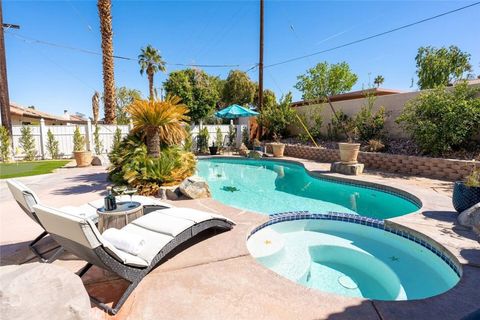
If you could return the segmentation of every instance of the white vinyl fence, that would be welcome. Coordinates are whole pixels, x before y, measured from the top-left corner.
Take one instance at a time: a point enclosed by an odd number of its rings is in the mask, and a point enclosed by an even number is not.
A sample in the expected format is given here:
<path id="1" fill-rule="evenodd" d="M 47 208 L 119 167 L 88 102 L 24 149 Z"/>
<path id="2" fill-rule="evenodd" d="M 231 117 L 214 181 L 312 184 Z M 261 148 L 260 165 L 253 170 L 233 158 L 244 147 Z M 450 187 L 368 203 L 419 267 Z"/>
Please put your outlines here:
<path id="1" fill-rule="evenodd" d="M 38 159 L 50 159 L 51 157 L 47 148 L 47 133 L 50 129 L 55 138 L 59 143 L 59 154 L 61 158 L 69 158 L 73 157 L 73 137 L 75 129 L 78 126 L 82 135 L 86 138 L 86 149 L 94 152 L 95 149 L 93 137 L 94 125 L 89 121 L 85 124 L 75 125 L 77 124 L 47 126 L 42 118 L 39 125 L 33 125 L 29 126 L 33 136 Z M 100 140 L 103 146 L 102 154 L 109 153 L 113 145 L 113 140 L 116 129 L 119 128 L 122 132 L 122 138 L 129 134 L 130 129 L 130 125 L 112 125 L 98 124 Z M 19 142 L 23 125 L 12 125 L 13 141 L 13 150 L 15 159 L 24 159 L 24 152 L 21 147 Z M 216 141 L 217 128 L 220 128 L 223 137 L 224 145 L 228 142 L 229 125 L 203 125 L 209 130 L 209 146 Z M 247 125 L 235 125 L 236 135 L 236 145 L 239 146 L 242 141 L 242 130 Z M 199 130 L 199 125 L 191 126 L 192 138 L 195 143 Z"/>

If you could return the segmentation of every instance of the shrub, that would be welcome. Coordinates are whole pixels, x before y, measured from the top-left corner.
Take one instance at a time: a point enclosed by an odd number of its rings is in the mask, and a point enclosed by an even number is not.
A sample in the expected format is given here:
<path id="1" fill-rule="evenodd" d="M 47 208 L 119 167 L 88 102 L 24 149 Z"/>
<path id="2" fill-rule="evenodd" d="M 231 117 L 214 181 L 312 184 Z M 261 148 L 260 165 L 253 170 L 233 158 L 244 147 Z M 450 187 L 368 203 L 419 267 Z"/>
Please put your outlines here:
<path id="1" fill-rule="evenodd" d="M 336 116 L 332 115 L 331 123 L 327 125 L 327 135 L 329 139 L 335 141 L 340 140 L 345 138 L 345 129 L 349 135 L 352 136 L 356 134 L 356 127 L 354 119 L 350 117 L 341 110 L 336 112 Z"/>
<path id="2" fill-rule="evenodd" d="M 232 124 L 229 125 L 228 140 L 228 144 L 230 147 L 234 146 L 235 142 L 236 133 L 236 129 L 234 125 Z"/>
<path id="3" fill-rule="evenodd" d="M 279 103 L 270 106 L 266 108 L 262 108 L 260 116 L 258 118 L 259 125 L 263 126 L 271 136 L 275 136 L 277 137 L 284 136 L 288 134 L 287 129 L 288 125 L 295 120 L 296 111 L 291 107 L 292 98 L 292 94 L 290 92 L 282 97 Z"/>
<path id="4" fill-rule="evenodd" d="M 412 137 L 422 150 L 423 152 L 434 155 L 441 155 L 450 150 L 467 149 L 474 136 L 479 133 L 480 127 L 480 98 L 476 97 L 479 89 L 469 88 L 466 83 L 462 83 L 450 90 L 446 88 L 441 87 L 428 91 L 422 93 L 418 96 L 407 103 L 402 114 L 396 120 Z"/>
<path id="5" fill-rule="evenodd" d="M 114 152 L 118 149 L 122 141 L 122 132 L 120 128 L 118 127 L 117 127 L 114 133 L 112 145 L 112 150 L 110 151 Z"/>
<path id="6" fill-rule="evenodd" d="M 298 112 L 298 117 L 301 119 L 297 119 L 300 128 L 305 131 L 304 125 L 312 137 L 315 139 L 321 138 L 321 129 L 323 122 L 323 118 L 321 115 L 321 110 L 318 108 L 309 108 L 302 112 Z M 307 142 L 310 138 L 307 132 L 299 134 L 300 140 Z"/>
<path id="7" fill-rule="evenodd" d="M 379 152 L 383 150 L 384 150 L 385 146 L 382 142 L 383 141 L 379 140 L 372 139 L 368 141 L 367 151 L 374 152 Z"/>
<path id="8" fill-rule="evenodd" d="M 31 128 L 27 126 L 23 126 L 21 130 L 21 136 L 19 140 L 20 145 L 24 152 L 25 153 L 24 160 L 28 161 L 32 161 L 35 159 L 36 155 L 35 143 L 34 139 L 32 135 Z"/>
<path id="9" fill-rule="evenodd" d="M 243 143 L 248 147 L 250 145 L 248 128 L 246 126 L 242 128 L 242 143 Z"/>
<path id="10" fill-rule="evenodd" d="M 186 152 L 177 146 L 166 147 L 161 150 L 158 158 L 148 155 L 146 143 L 141 139 L 140 134 L 130 134 L 127 138 L 122 141 L 115 152 L 111 152 L 109 156 L 112 163 L 109 169 L 109 177 L 115 184 L 128 185 L 137 188 L 138 192 L 143 195 L 156 195 L 162 185 L 175 184 L 179 183 L 184 179 L 190 176 L 195 172 L 196 162 L 194 155 L 190 152 Z"/>
<path id="11" fill-rule="evenodd" d="M 95 125 L 95 129 L 93 135 L 94 142 L 94 146 L 95 154 L 99 155 L 103 153 L 103 144 L 100 138 L 99 130 L 99 126 L 97 125 Z"/>
<path id="12" fill-rule="evenodd" d="M 85 138 L 80 132 L 80 130 L 78 126 L 76 126 L 74 133 L 73 139 L 74 147 L 74 152 L 80 152 L 85 151 L 85 142 L 86 144 Z"/>
<path id="13" fill-rule="evenodd" d="M 208 149 L 209 133 L 207 127 L 203 127 L 202 130 L 201 128 L 197 137 L 197 147 L 199 152 L 202 153 L 208 153 Z"/>
<path id="14" fill-rule="evenodd" d="M 219 149 L 220 150 L 223 146 L 223 135 L 221 131 L 220 127 L 217 127 L 216 129 L 216 133 L 215 144 Z"/>
<path id="15" fill-rule="evenodd" d="M 384 130 L 385 120 L 387 119 L 387 115 L 384 107 L 382 105 L 377 112 L 373 112 L 373 108 L 376 100 L 376 96 L 368 92 L 366 96 L 367 101 L 362 107 L 359 113 L 355 117 L 354 121 L 360 140 L 363 141 L 378 140 L 384 138 Z"/>
<path id="16" fill-rule="evenodd" d="M 50 155 L 52 159 L 58 159 L 59 157 L 59 144 L 58 140 L 56 140 L 54 135 L 51 131 L 50 128 L 47 133 L 47 141 L 46 146 Z"/>
<path id="17" fill-rule="evenodd" d="M 188 125 L 186 125 L 185 128 L 186 133 L 187 133 L 183 143 L 183 147 L 184 151 L 188 151 L 188 152 L 192 151 L 193 144 L 191 131 L 191 127 Z"/>
<path id="18" fill-rule="evenodd" d="M 11 141 L 8 129 L 4 126 L 0 126 L 0 156 L 3 162 L 8 162 L 10 159 L 11 152 L 10 151 L 11 145 Z"/>

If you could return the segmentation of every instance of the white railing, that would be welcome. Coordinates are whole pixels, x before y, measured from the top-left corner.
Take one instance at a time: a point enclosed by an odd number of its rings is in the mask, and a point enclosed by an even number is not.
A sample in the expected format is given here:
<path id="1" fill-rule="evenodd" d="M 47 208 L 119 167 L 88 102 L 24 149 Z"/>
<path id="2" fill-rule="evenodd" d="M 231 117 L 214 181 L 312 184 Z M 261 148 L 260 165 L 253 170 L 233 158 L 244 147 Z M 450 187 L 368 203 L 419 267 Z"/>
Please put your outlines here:
<path id="1" fill-rule="evenodd" d="M 38 159 L 50 159 L 51 157 L 47 148 L 47 133 L 49 129 L 52 132 L 55 138 L 59 143 L 59 156 L 62 158 L 71 158 L 73 155 L 73 137 L 75 129 L 78 125 L 81 134 L 86 138 L 86 142 L 87 150 L 94 152 L 95 149 L 93 137 L 94 127 L 89 119 L 87 124 L 50 125 L 52 126 L 45 125 L 45 121 L 41 118 L 40 125 L 29 125 L 35 144 Z M 99 124 L 99 137 L 103 146 L 102 150 L 102 154 L 107 154 L 112 149 L 115 131 L 118 127 L 122 133 L 123 138 L 130 132 L 130 125 L 111 125 Z M 20 145 L 21 131 L 23 125 L 12 125 L 13 151 L 15 159 L 20 160 L 24 158 L 24 153 Z M 209 133 L 209 147 L 216 141 L 217 128 L 220 128 L 224 142 L 228 141 L 229 125 L 204 125 L 207 129 Z M 245 125 L 235 125 L 236 133 L 236 147 L 240 146 L 242 139 L 242 131 Z M 199 131 L 199 125 L 191 126 L 192 138 L 195 142 Z"/>

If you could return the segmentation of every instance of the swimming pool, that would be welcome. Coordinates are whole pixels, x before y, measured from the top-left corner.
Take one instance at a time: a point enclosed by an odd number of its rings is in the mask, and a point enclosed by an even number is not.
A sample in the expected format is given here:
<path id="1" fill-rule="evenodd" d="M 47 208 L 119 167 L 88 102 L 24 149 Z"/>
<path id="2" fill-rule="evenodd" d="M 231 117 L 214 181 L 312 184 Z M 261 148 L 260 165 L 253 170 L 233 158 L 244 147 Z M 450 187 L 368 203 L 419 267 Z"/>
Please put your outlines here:
<path id="1" fill-rule="evenodd" d="M 313 177 L 309 175 L 303 166 L 293 163 L 282 161 L 224 158 L 199 159 L 196 173 L 208 182 L 213 198 L 228 205 L 235 207 L 265 214 L 271 214 L 290 211 L 335 212 L 355 213 L 360 215 L 382 219 L 390 218 L 403 215 L 417 211 L 420 207 L 420 203 L 401 195 L 370 187 Z"/>
<path id="2" fill-rule="evenodd" d="M 399 231 L 386 226 L 383 221 L 365 218 L 357 215 L 327 214 L 288 214 L 274 217 L 266 224 L 254 230 L 246 243 L 251 254 L 260 264 L 289 279 L 307 287 L 346 296 L 382 300 L 407 300 L 427 298 L 447 291 L 459 281 L 461 270 L 447 254 L 430 243 L 403 231 Z"/>

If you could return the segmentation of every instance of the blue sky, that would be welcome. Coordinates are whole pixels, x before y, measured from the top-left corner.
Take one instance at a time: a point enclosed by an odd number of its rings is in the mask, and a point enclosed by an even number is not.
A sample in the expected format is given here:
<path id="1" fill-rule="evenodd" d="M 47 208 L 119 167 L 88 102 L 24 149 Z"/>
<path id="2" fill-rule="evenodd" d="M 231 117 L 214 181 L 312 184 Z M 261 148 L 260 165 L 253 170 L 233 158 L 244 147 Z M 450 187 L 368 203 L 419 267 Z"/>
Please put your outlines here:
<path id="1" fill-rule="evenodd" d="M 91 96 L 95 90 L 102 91 L 101 56 L 23 41 L 12 34 L 97 52 L 101 51 L 96 1 L 15 1 L 3 0 L 4 22 L 20 24 L 21 30 L 8 30 L 5 37 L 6 45 L 10 100 L 26 106 L 33 105 L 43 111 L 61 115 L 64 109 L 91 115 Z M 227 64 L 239 64 L 238 69 L 247 70 L 258 61 L 258 37 L 259 15 L 258 1 L 113 1 L 114 54 L 135 58 L 142 47 L 149 43 L 160 50 L 165 60 L 170 63 Z M 265 65 L 329 48 L 473 3 L 469 1 L 267 1 L 265 5 Z M 404 90 L 417 90 L 416 82 L 411 88 L 411 79 L 415 77 L 415 57 L 418 47 L 427 45 L 438 46 L 456 45 L 470 53 L 475 73 L 480 74 L 480 43 L 478 36 L 479 5 L 435 20 L 352 46 L 279 66 L 265 69 L 265 87 L 274 90 L 278 96 L 292 90 L 295 100 L 300 99 L 300 93 L 295 90 L 296 76 L 317 63 L 325 60 L 331 63 L 346 61 L 360 78 L 354 89 L 360 89 L 379 73 L 386 79 L 383 87 Z M 139 89 L 146 97 L 148 93 L 147 79 L 139 74 L 138 64 L 134 61 L 116 60 L 115 69 L 116 85 Z M 225 77 L 230 68 L 206 68 L 206 72 Z M 159 73 L 154 79 L 158 88 L 168 75 Z M 167 65 L 167 73 L 183 67 Z M 256 81 L 257 75 L 256 68 L 248 74 Z"/>

